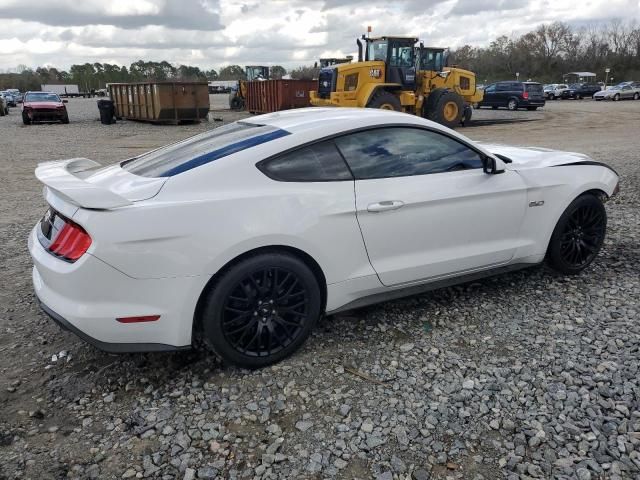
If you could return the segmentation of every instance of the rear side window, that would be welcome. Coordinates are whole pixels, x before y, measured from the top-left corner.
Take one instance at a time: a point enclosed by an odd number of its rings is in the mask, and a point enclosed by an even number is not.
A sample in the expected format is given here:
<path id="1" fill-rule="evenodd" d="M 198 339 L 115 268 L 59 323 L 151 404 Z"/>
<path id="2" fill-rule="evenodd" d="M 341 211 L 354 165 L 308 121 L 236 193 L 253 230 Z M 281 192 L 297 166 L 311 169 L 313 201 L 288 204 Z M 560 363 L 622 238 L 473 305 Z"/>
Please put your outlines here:
<path id="1" fill-rule="evenodd" d="M 302 148 L 259 163 L 258 168 L 265 174 L 274 180 L 294 182 L 318 182 L 352 180 L 351 174 L 333 142 L 325 141 Z"/>
<path id="2" fill-rule="evenodd" d="M 466 145 L 441 133 L 422 129 L 397 127 L 395 128 L 384 128 L 354 133 L 336 139 L 336 143 L 357 180 L 442 173 L 461 170 L 482 168 L 482 158 L 480 154 Z"/>
<path id="3" fill-rule="evenodd" d="M 530 93 L 543 93 L 543 86 L 540 84 L 525 84 L 525 90 Z"/>
<path id="4" fill-rule="evenodd" d="M 288 135 L 287 131 L 266 125 L 259 125 L 241 122 L 235 122 L 189 138 L 183 141 L 175 143 L 141 155 L 121 163 L 123 169 L 133 174 L 148 177 L 166 177 L 173 176 L 224 157 L 278 138 Z"/>

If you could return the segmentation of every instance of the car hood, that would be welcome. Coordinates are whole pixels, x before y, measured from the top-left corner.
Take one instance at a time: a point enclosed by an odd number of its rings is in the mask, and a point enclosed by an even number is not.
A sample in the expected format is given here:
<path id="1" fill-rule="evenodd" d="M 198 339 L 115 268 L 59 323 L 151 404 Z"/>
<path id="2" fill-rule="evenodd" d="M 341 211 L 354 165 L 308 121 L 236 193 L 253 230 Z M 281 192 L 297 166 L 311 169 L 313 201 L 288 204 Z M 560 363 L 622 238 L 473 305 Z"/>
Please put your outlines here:
<path id="1" fill-rule="evenodd" d="M 578 153 L 561 151 L 538 147 L 518 147 L 496 144 L 479 143 L 482 147 L 489 152 L 507 157 L 514 163 L 508 164 L 510 169 L 517 170 L 546 167 L 591 161 L 593 160 L 586 155 Z"/>
<path id="2" fill-rule="evenodd" d="M 608 89 L 610 90 L 601 90 L 595 93 L 594 96 L 607 96 L 613 93 L 619 92 L 616 90 Z"/>
<path id="3" fill-rule="evenodd" d="M 64 106 L 64 104 L 60 102 L 26 102 L 28 103 L 24 103 L 24 107 L 37 108 L 56 108 Z"/>

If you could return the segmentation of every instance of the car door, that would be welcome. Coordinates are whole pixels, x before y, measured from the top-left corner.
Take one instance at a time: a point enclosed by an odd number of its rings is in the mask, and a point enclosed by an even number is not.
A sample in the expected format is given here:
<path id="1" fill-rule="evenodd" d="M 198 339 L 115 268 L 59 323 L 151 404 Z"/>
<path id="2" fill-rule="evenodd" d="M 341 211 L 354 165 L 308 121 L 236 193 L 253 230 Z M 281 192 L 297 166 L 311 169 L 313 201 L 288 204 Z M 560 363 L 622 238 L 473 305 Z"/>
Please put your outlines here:
<path id="1" fill-rule="evenodd" d="M 628 99 L 633 97 L 634 93 L 633 89 L 628 85 L 623 85 L 620 92 L 621 98 Z"/>
<path id="2" fill-rule="evenodd" d="M 491 106 L 495 104 L 496 86 L 496 84 L 491 84 L 484 89 L 483 96 L 482 105 L 484 105 Z"/>
<path id="3" fill-rule="evenodd" d="M 495 101 L 494 105 L 503 107 L 507 106 L 508 101 L 511 87 L 509 82 L 501 82 L 496 84 L 496 92 Z"/>
<path id="4" fill-rule="evenodd" d="M 336 139 L 336 143 L 355 176 L 356 212 L 369 258 L 382 283 L 387 286 L 424 281 L 453 274 L 488 268 L 510 262 L 519 244 L 519 234 L 526 208 L 526 186 L 517 172 L 508 170 L 500 174 L 486 174 L 482 168 L 482 155 L 465 143 L 439 131 L 408 127 L 387 127 L 353 133 Z"/>

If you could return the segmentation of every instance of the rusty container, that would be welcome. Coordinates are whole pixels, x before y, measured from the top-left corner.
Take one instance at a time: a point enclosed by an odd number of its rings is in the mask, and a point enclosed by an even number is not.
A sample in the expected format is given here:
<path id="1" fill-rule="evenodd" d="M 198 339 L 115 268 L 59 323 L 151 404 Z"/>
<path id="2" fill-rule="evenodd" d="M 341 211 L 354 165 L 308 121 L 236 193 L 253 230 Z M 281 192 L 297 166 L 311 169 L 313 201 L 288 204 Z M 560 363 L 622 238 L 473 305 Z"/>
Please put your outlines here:
<path id="1" fill-rule="evenodd" d="M 309 80 L 267 80 L 265 81 L 255 81 L 247 82 L 247 92 L 245 104 L 245 109 L 252 113 L 268 113 L 277 111 L 311 106 L 310 104 L 309 91 L 317 89 L 317 81 Z"/>
<path id="2" fill-rule="evenodd" d="M 113 83 L 109 85 L 109 92 L 111 99 L 114 103 L 116 118 L 121 118 L 159 123 L 175 123 L 198 121 L 206 119 L 210 108 L 207 82 L 140 82 L 138 83 Z"/>

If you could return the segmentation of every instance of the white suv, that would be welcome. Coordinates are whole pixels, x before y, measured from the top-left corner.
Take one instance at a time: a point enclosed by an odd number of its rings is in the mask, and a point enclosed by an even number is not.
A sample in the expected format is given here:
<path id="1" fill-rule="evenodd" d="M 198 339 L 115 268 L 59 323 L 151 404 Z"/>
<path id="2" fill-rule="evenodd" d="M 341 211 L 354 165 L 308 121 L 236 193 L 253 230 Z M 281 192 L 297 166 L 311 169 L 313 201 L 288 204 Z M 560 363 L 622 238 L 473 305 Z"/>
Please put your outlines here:
<path id="1" fill-rule="evenodd" d="M 546 97 L 550 100 L 554 100 L 562 97 L 562 92 L 569 89 L 569 86 L 566 84 L 556 84 L 551 86 L 555 88 L 551 88 L 548 90 L 545 89 L 545 93 Z"/>

